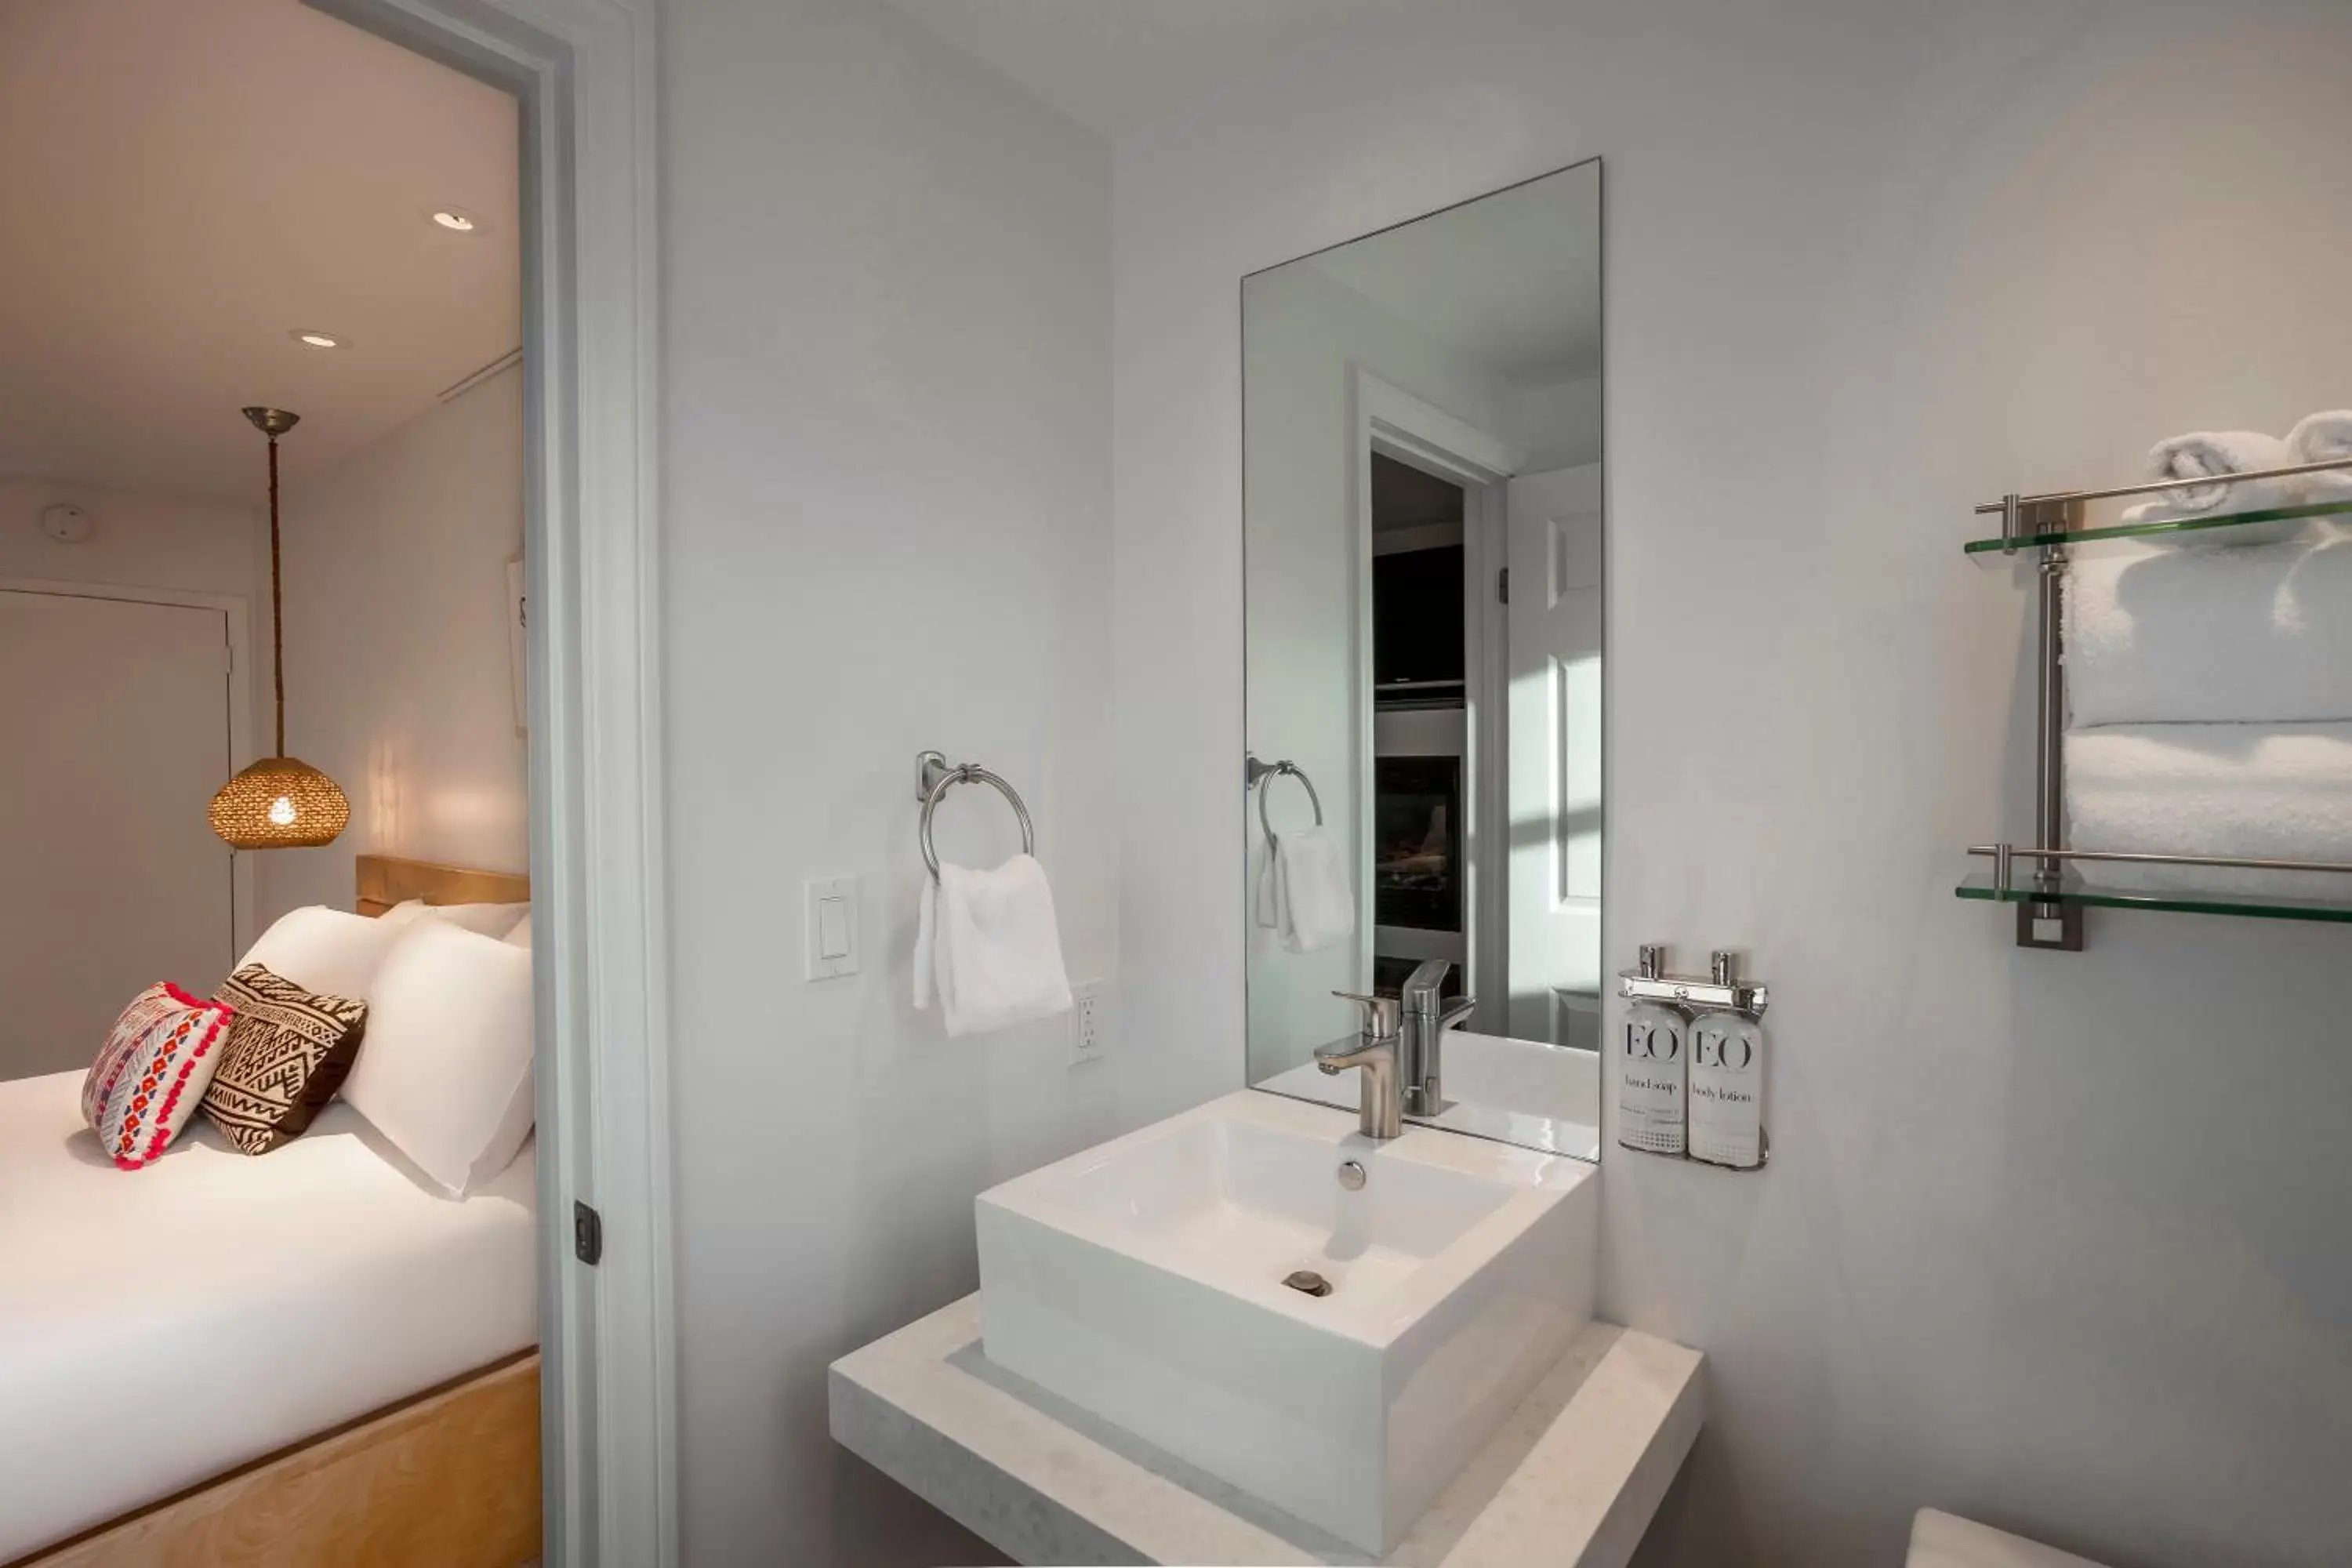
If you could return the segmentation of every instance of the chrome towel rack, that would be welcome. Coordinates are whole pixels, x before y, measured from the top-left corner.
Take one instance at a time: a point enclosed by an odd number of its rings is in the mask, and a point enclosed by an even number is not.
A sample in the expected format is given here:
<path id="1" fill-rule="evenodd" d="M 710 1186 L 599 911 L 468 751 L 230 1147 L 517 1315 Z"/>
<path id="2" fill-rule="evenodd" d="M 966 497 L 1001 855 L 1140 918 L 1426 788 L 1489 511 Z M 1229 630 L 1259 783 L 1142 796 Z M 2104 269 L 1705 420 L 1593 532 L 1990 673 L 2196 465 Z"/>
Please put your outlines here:
<path id="1" fill-rule="evenodd" d="M 1286 758 L 1271 763 L 1261 762 L 1254 756 L 1245 756 L 1245 786 L 1255 795 L 1262 828 L 1267 840 L 1271 843 L 1276 837 L 1267 813 L 1267 784 L 1274 779 L 1286 775 L 1296 777 L 1306 790 L 1314 810 L 1316 827 L 1324 826 L 1324 816 L 1318 793 L 1310 778 L 1295 762 Z"/>
<path id="2" fill-rule="evenodd" d="M 938 804 L 950 787 L 961 783 L 982 783 L 992 786 L 1008 801 L 1021 826 L 1024 854 L 1034 855 L 1035 840 L 1033 820 L 1018 792 L 1002 776 L 974 763 L 950 764 L 941 752 L 928 750 L 919 753 L 919 779 L 916 795 L 922 803 L 918 838 L 926 865 L 934 880 L 940 876 L 940 863 L 932 837 L 932 817 Z"/>
<path id="3" fill-rule="evenodd" d="M 2034 793 L 2033 841 L 1969 845 L 1965 853 L 1994 861 L 1991 878 L 1969 877 L 1955 891 L 1962 898 L 2015 904 L 2017 946 L 2077 952 L 2084 946 L 2084 906 L 2160 909 L 2266 918 L 2352 921 L 2352 900 L 2244 893 L 2221 889 L 2206 892 L 2089 885 L 2069 868 L 2108 864 L 2352 874 L 2352 862 L 2077 849 L 2067 847 L 2063 773 L 2068 707 L 2063 602 L 2072 547 L 2124 538 L 2155 538 L 2229 530 L 2249 524 L 2352 514 L 2352 499 L 2324 499 L 2307 503 L 2091 526 L 2085 514 L 2087 502 L 2352 469 L 2352 458 L 2189 479 L 2164 479 L 2096 489 L 2016 495 L 1975 507 L 1977 515 L 2000 517 L 2000 534 L 1967 542 L 1965 554 L 1984 557 L 2037 553 Z"/>

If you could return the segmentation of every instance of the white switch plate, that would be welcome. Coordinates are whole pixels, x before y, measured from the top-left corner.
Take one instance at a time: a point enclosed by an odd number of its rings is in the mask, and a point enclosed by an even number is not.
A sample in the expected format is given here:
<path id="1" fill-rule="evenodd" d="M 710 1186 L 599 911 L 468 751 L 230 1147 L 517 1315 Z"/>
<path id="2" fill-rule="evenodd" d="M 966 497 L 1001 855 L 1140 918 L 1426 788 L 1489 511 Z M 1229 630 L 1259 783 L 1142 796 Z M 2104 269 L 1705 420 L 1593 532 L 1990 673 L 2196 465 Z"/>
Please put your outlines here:
<path id="1" fill-rule="evenodd" d="M 805 978 L 812 982 L 856 973 L 860 966 L 860 919 L 857 879 L 854 877 L 804 882 L 804 921 Z"/>
<path id="2" fill-rule="evenodd" d="M 1105 983 L 1099 980 L 1077 983 L 1072 988 L 1071 1037 L 1070 1064 L 1075 1065 L 1101 1060 L 1107 1043 L 1104 999 Z"/>

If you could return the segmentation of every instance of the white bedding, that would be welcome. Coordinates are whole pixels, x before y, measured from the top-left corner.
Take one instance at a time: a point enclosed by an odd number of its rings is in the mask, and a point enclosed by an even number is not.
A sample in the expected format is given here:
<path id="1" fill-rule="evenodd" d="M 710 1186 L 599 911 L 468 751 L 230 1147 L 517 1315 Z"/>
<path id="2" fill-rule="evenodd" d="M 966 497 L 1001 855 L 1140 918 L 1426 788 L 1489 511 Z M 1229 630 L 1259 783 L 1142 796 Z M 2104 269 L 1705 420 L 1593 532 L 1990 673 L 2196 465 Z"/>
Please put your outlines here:
<path id="1" fill-rule="evenodd" d="M 79 1112 L 80 1071 L 0 1083 L 0 1563 L 9 1560 L 536 1343 L 534 1146 L 484 1188 L 462 1202 L 441 1197 L 348 1106 L 333 1103 L 294 1144 L 257 1158 L 233 1152 L 204 1119 L 148 1169 L 120 1172 L 102 1157 Z"/>

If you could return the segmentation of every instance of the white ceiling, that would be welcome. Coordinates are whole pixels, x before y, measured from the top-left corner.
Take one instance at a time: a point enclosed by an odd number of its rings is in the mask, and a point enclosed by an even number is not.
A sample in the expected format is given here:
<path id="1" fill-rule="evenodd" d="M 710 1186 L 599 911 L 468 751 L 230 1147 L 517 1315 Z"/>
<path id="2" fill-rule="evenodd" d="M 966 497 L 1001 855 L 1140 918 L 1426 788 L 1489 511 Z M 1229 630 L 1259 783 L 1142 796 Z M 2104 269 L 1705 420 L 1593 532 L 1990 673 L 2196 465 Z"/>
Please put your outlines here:
<path id="1" fill-rule="evenodd" d="M 1601 371 L 1599 166 L 1589 163 L 1310 258 L 1309 265 L 1513 384 L 1534 385 L 1593 376 Z"/>
<path id="2" fill-rule="evenodd" d="M 334 464 L 433 405 L 438 393 L 519 344 L 518 124 L 512 98 L 290 0 L 0 0 L 0 470 L 184 495 L 256 501 L 262 491 L 261 438 L 238 413 L 245 404 L 276 404 L 304 416 L 282 448 L 289 479 Z M 487 220 L 477 235 L 458 237 L 429 223 L 430 210 L 455 203 Z M 323 353 L 289 339 L 296 328 L 341 334 L 351 346 Z"/>
<path id="3" fill-rule="evenodd" d="M 1115 137 L 1160 117 L 1214 85 L 1281 54 L 1312 46 L 1370 19 L 1402 12 L 1428 0 L 888 0 L 891 5 L 967 53 L 988 64 L 1086 126 Z"/>

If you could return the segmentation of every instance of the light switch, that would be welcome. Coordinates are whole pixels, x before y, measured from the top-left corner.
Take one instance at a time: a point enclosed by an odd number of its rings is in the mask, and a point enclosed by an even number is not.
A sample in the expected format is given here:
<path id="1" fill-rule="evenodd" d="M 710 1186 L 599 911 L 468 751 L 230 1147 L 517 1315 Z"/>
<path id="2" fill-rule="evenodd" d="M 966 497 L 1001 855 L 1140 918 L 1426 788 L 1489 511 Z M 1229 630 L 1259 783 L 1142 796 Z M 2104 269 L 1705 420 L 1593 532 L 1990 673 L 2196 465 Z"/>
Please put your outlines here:
<path id="1" fill-rule="evenodd" d="M 850 955 L 849 928 L 846 914 L 847 900 L 842 898 L 827 896 L 819 900 L 819 957 L 824 959 L 839 959 Z"/>
<path id="2" fill-rule="evenodd" d="M 804 882 L 806 978 L 813 981 L 856 973 L 859 967 L 858 946 L 859 918 L 856 878 L 846 878 Z"/>

